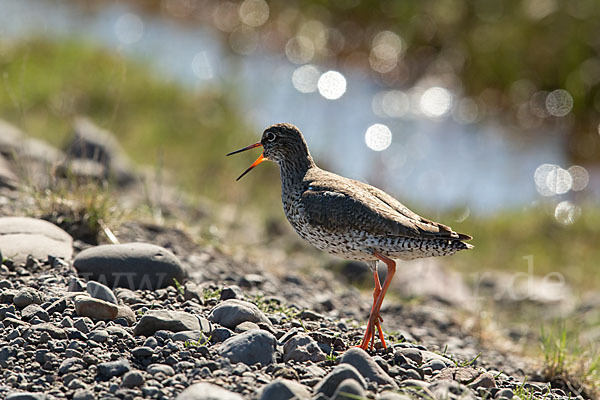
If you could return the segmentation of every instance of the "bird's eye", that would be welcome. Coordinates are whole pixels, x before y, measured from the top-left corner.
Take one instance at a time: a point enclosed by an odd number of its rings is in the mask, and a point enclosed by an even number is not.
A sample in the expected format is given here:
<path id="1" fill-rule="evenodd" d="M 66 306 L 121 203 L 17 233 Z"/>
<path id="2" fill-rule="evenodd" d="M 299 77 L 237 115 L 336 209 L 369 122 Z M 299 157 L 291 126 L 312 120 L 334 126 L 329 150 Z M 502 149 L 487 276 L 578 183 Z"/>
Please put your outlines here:
<path id="1" fill-rule="evenodd" d="M 276 139 L 276 135 L 272 132 L 270 131 L 266 133 L 266 137 L 267 141 L 272 142 Z"/>

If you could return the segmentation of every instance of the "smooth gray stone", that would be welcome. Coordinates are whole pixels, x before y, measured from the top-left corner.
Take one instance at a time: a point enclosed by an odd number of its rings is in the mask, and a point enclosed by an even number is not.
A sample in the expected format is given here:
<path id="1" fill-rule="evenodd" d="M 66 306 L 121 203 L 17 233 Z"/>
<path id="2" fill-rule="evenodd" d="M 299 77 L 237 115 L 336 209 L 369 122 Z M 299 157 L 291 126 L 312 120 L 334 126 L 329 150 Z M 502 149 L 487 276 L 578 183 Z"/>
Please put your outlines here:
<path id="1" fill-rule="evenodd" d="M 171 366 L 164 364 L 152 364 L 147 367 L 146 372 L 152 375 L 160 374 L 164 374 L 166 376 L 172 376 L 175 374 L 174 370 Z"/>
<path id="2" fill-rule="evenodd" d="M 132 371 L 130 371 L 125 373 L 122 378 L 122 382 L 120 386 L 128 388 L 138 387 L 142 385 L 144 385 L 143 384 L 145 380 L 141 372 L 136 370 Z"/>
<path id="3" fill-rule="evenodd" d="M 347 379 L 353 379 L 359 383 L 364 389 L 368 386 L 365 380 L 355 367 L 349 364 L 341 364 L 337 366 L 327 375 L 320 381 L 314 389 L 314 394 L 321 393 L 330 398 L 335 392 L 340 383 Z"/>
<path id="4" fill-rule="evenodd" d="M 285 379 L 278 378 L 265 386 L 260 390 L 260 400 L 299 400 L 310 399 L 311 397 L 310 393 L 305 386 L 297 382 Z"/>
<path id="5" fill-rule="evenodd" d="M 458 382 L 454 381 L 445 380 L 441 380 L 433 383 L 429 386 L 429 390 L 433 395 L 433 397 L 437 399 L 458 400 L 475 400 L 476 398 L 471 390 L 467 387 Z"/>
<path id="6" fill-rule="evenodd" d="M 134 336 L 152 336 L 156 331 L 165 330 L 175 332 L 197 330 L 201 330 L 200 322 L 195 315 L 182 311 L 160 310 L 150 310 L 143 315 L 134 329 Z"/>
<path id="7" fill-rule="evenodd" d="M 17 292 L 13 299 L 13 303 L 19 308 L 23 308 L 31 304 L 42 304 L 44 300 L 43 294 L 39 291 L 35 289 L 28 287 L 24 287 Z"/>
<path id="8" fill-rule="evenodd" d="M 73 400 L 95 400 L 95 397 L 93 392 L 89 390 L 85 389 L 79 389 L 74 392 L 73 396 Z"/>
<path id="9" fill-rule="evenodd" d="M 381 385 L 387 384 L 391 385 L 395 390 L 399 387 L 394 380 L 369 356 L 367 352 L 359 348 L 351 348 L 343 354 L 340 360 L 340 364 L 349 364 L 354 366 L 361 374 L 364 378 Z"/>
<path id="10" fill-rule="evenodd" d="M 21 312 L 21 318 L 26 321 L 30 320 L 35 317 L 36 317 L 48 323 L 50 320 L 49 314 L 38 304 L 30 304 L 24 308 Z"/>
<path id="11" fill-rule="evenodd" d="M 8 400 L 44 400 L 49 398 L 44 394 L 42 393 L 20 392 L 17 392 L 19 393 L 13 393 L 8 395 L 5 399 Z"/>
<path id="12" fill-rule="evenodd" d="M 98 343 L 102 343 L 107 341 L 110 335 L 109 334 L 107 330 L 102 329 L 98 329 L 93 331 L 88 335 L 88 339 Z"/>
<path id="13" fill-rule="evenodd" d="M 352 379 L 346 379 L 339 384 L 334 394 L 331 398 L 331 400 L 354 400 L 358 398 L 366 398 L 365 390 L 361 386 L 356 380 Z"/>
<path id="14" fill-rule="evenodd" d="M 228 339 L 220 345 L 219 350 L 220 355 L 229 359 L 231 363 L 236 363 L 241 362 L 247 365 L 259 364 L 266 365 L 273 363 L 275 360 L 275 353 L 276 339 L 273 335 L 266 331 L 257 331 L 253 330 L 240 334 L 234 336 Z"/>
<path id="15" fill-rule="evenodd" d="M 39 323 L 41 324 L 32 325 L 30 329 L 34 330 L 48 333 L 53 339 L 67 339 L 67 334 L 64 329 L 56 326 L 52 323 Z"/>
<path id="16" fill-rule="evenodd" d="M 129 362 L 125 359 L 122 359 L 114 361 L 106 362 L 98 364 L 97 368 L 97 372 L 99 376 L 104 378 L 109 379 L 115 376 L 120 376 L 127 372 L 131 369 Z"/>
<path id="17" fill-rule="evenodd" d="M 94 281 L 88 281 L 86 285 L 86 289 L 89 294 L 94 298 L 106 301 L 117 305 L 118 303 L 117 299 L 115 295 L 110 288 L 98 282 Z"/>
<path id="18" fill-rule="evenodd" d="M 196 342 L 201 341 L 201 342 L 205 341 L 205 339 L 202 331 L 200 330 L 192 330 L 190 331 L 181 331 L 177 333 L 174 334 L 171 338 L 172 341 L 176 342 L 181 341 L 181 342 L 190 341 Z"/>
<path id="19" fill-rule="evenodd" d="M 248 321 L 256 323 L 262 322 L 271 325 L 270 321 L 262 311 L 254 304 L 244 301 L 236 299 L 229 299 L 222 302 L 213 308 L 208 318 L 211 321 L 233 330 L 238 325 L 243 322 Z"/>
<path id="20" fill-rule="evenodd" d="M 299 362 L 311 361 L 316 362 L 324 361 L 326 358 L 326 354 L 321 349 L 313 338 L 304 333 L 299 333 L 286 341 L 283 347 L 283 361 L 286 362 L 293 360 Z"/>
<path id="21" fill-rule="evenodd" d="M 78 254 L 74 261 L 74 265 L 80 276 L 86 279 L 101 282 L 111 288 L 124 287 L 133 290 L 156 290 L 173 284 L 175 279 L 182 284 L 186 276 L 185 268 L 176 256 L 167 249 L 148 243 L 126 243 L 128 244 L 105 245 L 98 246 L 87 249 Z"/>
<path id="22" fill-rule="evenodd" d="M 70 260 L 73 254 L 73 239 L 69 234 L 57 226 L 47 221 L 39 219 L 24 217 L 0 217 L 0 248 L 4 257 L 10 258 L 18 264 L 26 261 L 28 254 L 37 259 L 44 260 L 50 255 Z"/>
<path id="23" fill-rule="evenodd" d="M 239 394 L 232 392 L 212 383 L 201 382 L 191 385 L 182 392 L 179 395 L 176 399 L 179 400 L 244 400 Z"/>

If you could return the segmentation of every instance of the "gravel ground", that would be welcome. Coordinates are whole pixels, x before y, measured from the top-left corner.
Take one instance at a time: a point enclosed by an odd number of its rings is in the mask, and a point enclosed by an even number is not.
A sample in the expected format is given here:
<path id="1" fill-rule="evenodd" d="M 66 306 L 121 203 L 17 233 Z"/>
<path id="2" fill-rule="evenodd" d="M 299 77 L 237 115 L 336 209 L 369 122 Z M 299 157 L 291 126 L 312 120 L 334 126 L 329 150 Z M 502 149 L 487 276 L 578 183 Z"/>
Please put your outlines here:
<path id="1" fill-rule="evenodd" d="M 95 245 L 35 218 L 13 218 L 22 214 L 18 177 L 6 162 L 0 176 L 11 177 L 0 191 L 0 250 L 4 256 L 0 276 L 0 397 L 11 399 L 111 399 L 310 399 L 471 399 L 504 399 L 537 397 L 549 399 L 575 398 L 559 389 L 549 389 L 546 383 L 535 381 L 535 370 L 522 358 L 481 342 L 464 325 L 464 317 L 446 302 L 430 297 L 418 302 L 402 303 L 387 298 L 382 313 L 388 346 L 366 352 L 355 347 L 361 340 L 372 297 L 341 281 L 330 271 L 322 270 L 307 276 L 286 270 L 273 271 L 239 257 L 231 257 L 213 246 L 197 244 L 182 230 L 130 220 L 116 230 L 120 245 Z M 14 154 L 15 148 L 6 152 L 9 145 L 0 141 L 0 154 Z M 110 168 L 99 162 L 96 177 Z M 38 158 L 31 164 L 47 162 Z"/>

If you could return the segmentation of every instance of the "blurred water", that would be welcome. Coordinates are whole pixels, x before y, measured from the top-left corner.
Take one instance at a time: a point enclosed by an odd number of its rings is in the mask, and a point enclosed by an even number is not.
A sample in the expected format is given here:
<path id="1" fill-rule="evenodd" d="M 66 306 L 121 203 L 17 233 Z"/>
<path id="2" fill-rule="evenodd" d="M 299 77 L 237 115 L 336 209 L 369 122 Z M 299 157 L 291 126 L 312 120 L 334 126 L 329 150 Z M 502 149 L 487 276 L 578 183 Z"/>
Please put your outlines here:
<path id="1" fill-rule="evenodd" d="M 200 88 L 222 81 L 240 93 L 243 114 L 256 126 L 256 136 L 248 138 L 248 144 L 258 139 L 264 127 L 277 122 L 290 122 L 301 128 L 318 163 L 340 174 L 375 184 L 405 201 L 432 212 L 448 209 L 463 209 L 472 213 L 490 213 L 500 209 L 525 206 L 539 198 L 533 179 L 534 170 L 543 163 L 565 165 L 563 146 L 558 136 L 548 133 L 543 140 L 526 141 L 513 133 L 509 141 L 504 127 L 493 123 L 462 125 L 449 118 L 436 120 L 425 117 L 399 119 L 377 117 L 372 108 L 372 99 L 382 89 L 357 72 L 341 70 L 347 81 L 347 91 L 338 100 L 328 100 L 317 93 L 301 93 L 294 88 L 291 78 L 296 67 L 282 55 L 266 54 L 257 51 L 247 56 L 233 55 L 212 28 L 179 24 L 175 20 L 142 14 L 125 4 L 110 4 L 93 13 L 85 13 L 70 1 L 0 0 L 0 34 L 2 38 L 19 39 L 35 35 L 58 38 L 69 37 L 94 42 L 147 61 L 166 79 L 179 81 L 188 88 Z M 392 144 L 382 152 L 371 151 L 364 142 L 367 128 L 376 123 L 386 124 L 392 132 Z"/>

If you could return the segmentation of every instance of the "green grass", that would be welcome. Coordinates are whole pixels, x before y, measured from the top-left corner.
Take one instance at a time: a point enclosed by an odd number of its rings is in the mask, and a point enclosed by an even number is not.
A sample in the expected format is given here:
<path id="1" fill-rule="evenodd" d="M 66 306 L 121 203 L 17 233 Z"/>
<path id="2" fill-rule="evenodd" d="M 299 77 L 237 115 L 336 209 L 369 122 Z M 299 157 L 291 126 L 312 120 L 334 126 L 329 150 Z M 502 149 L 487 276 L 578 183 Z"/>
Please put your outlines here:
<path id="1" fill-rule="evenodd" d="M 191 90 L 166 80 L 156 73 L 142 60 L 127 59 L 116 53 L 85 43 L 73 40 L 57 42 L 38 39 L 25 42 L 4 42 L 0 54 L 0 117 L 16 125 L 29 134 L 61 146 L 70 135 L 72 118 L 79 115 L 89 116 L 95 123 L 113 132 L 131 157 L 138 163 L 158 167 L 167 166 L 167 170 L 172 172 L 170 182 L 185 186 L 187 190 L 219 201 L 236 199 L 242 203 L 251 196 L 261 199 L 262 189 L 245 185 L 235 185 L 235 179 L 250 163 L 247 157 L 226 158 L 225 154 L 257 140 L 261 129 L 249 128 L 245 121 L 245 114 L 238 108 L 235 88 L 222 81 L 202 90 Z M 256 173 L 276 175 L 275 169 L 265 168 Z"/>

